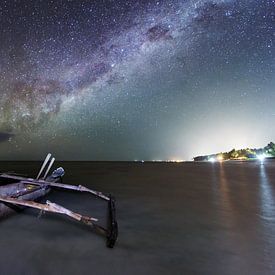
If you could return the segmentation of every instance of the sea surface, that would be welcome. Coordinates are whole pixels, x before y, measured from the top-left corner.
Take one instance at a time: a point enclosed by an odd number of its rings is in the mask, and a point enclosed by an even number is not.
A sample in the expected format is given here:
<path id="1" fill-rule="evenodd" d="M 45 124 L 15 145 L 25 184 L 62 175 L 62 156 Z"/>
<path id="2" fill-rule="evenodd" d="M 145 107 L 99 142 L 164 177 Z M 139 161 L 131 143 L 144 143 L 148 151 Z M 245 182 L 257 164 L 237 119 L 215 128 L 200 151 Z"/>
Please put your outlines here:
<path id="1" fill-rule="evenodd" d="M 64 182 L 72 184 L 80 184 L 107 193 L 111 193 L 117 198 L 117 215 L 119 226 L 119 237 L 115 249 L 108 249 L 105 245 L 105 239 L 88 228 L 68 218 L 46 213 L 39 217 L 39 211 L 28 209 L 7 219 L 0 221 L 0 274 L 24 274 L 28 275 L 39 274 L 148 274 L 275 274 L 275 161 L 270 160 L 263 163 L 257 161 L 245 162 L 199 163 L 141 163 L 119 162 L 69 162 L 57 163 L 57 167 L 62 165 L 66 171 Z M 99 218 L 101 224 L 106 224 L 107 204 L 87 194 L 58 191 L 48 194 L 47 199 L 76 211 Z M 41 164 L 37 162 L 0 162 L 0 171 L 14 171 L 35 176 Z"/>

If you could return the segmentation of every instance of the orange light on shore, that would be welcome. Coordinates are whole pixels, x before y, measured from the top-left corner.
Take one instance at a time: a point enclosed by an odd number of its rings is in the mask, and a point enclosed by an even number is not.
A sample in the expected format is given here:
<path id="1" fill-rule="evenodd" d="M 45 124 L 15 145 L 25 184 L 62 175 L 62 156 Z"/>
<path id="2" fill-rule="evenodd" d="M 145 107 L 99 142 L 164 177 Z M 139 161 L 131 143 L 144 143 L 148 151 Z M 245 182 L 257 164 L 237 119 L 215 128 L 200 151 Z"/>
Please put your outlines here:
<path id="1" fill-rule="evenodd" d="M 169 162 L 175 162 L 178 163 L 183 162 L 186 160 L 178 159 L 171 159 L 173 160 L 169 160 Z"/>
<path id="2" fill-rule="evenodd" d="M 224 159 L 222 155 L 219 155 L 217 158 L 218 161 L 223 161 Z"/>

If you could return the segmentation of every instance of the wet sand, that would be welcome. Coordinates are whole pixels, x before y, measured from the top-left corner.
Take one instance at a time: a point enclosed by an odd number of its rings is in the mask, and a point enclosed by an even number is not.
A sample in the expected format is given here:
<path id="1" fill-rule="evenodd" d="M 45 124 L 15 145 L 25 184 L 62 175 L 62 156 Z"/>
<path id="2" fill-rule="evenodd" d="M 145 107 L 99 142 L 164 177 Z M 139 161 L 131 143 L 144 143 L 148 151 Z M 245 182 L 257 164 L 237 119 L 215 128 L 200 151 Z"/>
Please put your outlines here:
<path id="1" fill-rule="evenodd" d="M 27 210 L 8 219 L 0 221 L 0 274 L 132 274 L 275 274 L 275 161 L 266 161 L 264 165 L 257 162 L 197 163 L 143 163 L 66 162 L 56 164 L 63 166 L 66 172 L 64 182 L 72 184 L 81 184 L 94 189 L 114 194 L 117 199 L 117 214 L 119 225 L 119 238 L 115 249 L 108 249 L 105 245 L 105 239 L 95 234 L 85 227 L 71 220 L 51 214 L 44 214 L 41 218 L 37 218 L 39 212 L 35 210 Z M 88 195 L 69 192 L 53 191 L 46 199 L 99 218 L 105 223 L 106 204 Z M 35 162 L 0 162 L 0 171 L 14 171 L 34 176 L 41 163 Z"/>

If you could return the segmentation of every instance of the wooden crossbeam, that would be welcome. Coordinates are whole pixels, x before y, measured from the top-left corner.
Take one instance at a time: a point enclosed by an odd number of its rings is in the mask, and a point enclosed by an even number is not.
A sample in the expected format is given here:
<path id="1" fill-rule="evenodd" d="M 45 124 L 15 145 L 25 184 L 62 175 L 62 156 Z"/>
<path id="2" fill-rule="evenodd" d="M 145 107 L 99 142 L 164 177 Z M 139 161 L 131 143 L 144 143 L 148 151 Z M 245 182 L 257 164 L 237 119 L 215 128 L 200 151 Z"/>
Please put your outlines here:
<path id="1" fill-rule="evenodd" d="M 78 213 L 72 211 L 62 206 L 55 203 L 53 203 L 47 200 L 45 205 L 43 204 L 32 201 L 23 200 L 15 198 L 7 197 L 0 196 L 0 201 L 1 201 L 13 204 L 24 206 L 33 208 L 48 212 L 56 213 L 66 215 L 78 221 L 85 221 L 86 225 L 88 223 L 90 223 L 90 225 L 93 225 L 93 221 L 94 222 L 98 221 L 98 219 L 91 217 L 85 216 Z"/>

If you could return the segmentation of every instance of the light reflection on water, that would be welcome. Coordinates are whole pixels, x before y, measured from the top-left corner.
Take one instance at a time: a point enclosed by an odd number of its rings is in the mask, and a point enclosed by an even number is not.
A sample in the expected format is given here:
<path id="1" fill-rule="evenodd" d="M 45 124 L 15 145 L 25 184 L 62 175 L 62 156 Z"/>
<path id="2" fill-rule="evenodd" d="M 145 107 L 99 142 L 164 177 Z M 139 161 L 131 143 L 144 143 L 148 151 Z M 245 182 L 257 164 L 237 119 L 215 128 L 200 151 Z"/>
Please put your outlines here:
<path id="1" fill-rule="evenodd" d="M 263 162 L 260 166 L 260 192 L 261 209 L 260 216 L 262 223 L 263 230 L 264 236 L 264 251 L 265 257 L 269 259 L 269 265 L 272 270 L 274 269 L 273 256 L 274 256 L 272 252 L 274 249 L 275 227 L 275 215 L 274 198 L 274 194 L 271 183 L 270 179 L 266 170 L 266 167 Z"/>
<path id="2" fill-rule="evenodd" d="M 235 216 L 234 209 L 231 200 L 230 193 L 230 189 L 228 180 L 225 173 L 225 169 L 223 163 L 221 163 L 220 168 L 220 178 L 219 176 L 220 181 L 219 186 L 220 204 L 221 208 L 226 215 L 222 215 L 222 218 L 224 218 L 224 221 L 222 221 L 230 227 L 234 224 Z"/>
<path id="3" fill-rule="evenodd" d="M 219 219 L 221 219 L 222 224 L 226 225 L 228 228 L 232 228 L 236 222 L 237 217 L 237 213 L 234 208 L 234 198 L 236 195 L 232 187 L 232 181 L 228 176 L 226 172 L 226 165 L 222 162 L 216 166 L 212 168 L 212 174 L 214 186 L 213 192 L 215 196 L 214 197 L 215 202 L 218 206 Z"/>
<path id="4" fill-rule="evenodd" d="M 263 162 L 260 166 L 260 188 L 261 208 L 261 218 L 262 218 L 268 221 L 275 221 L 275 217 L 274 215 L 275 211 L 274 202 L 274 195 L 267 172 L 266 174 L 266 168 Z"/>
<path id="5" fill-rule="evenodd" d="M 251 269 L 250 264 L 258 258 L 257 265 L 267 265 L 270 269 L 274 270 L 275 242 L 275 206 L 273 182 L 271 176 L 275 168 L 272 162 L 263 165 L 258 162 L 247 163 L 217 163 L 211 166 L 212 190 L 213 202 L 216 208 L 217 222 L 224 228 L 220 234 L 219 239 L 219 246 L 224 247 L 230 251 L 234 251 L 235 257 L 243 259 L 238 263 L 240 270 L 246 271 Z"/>

